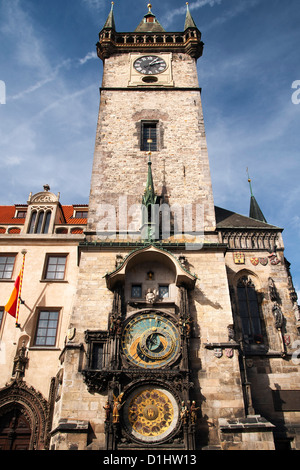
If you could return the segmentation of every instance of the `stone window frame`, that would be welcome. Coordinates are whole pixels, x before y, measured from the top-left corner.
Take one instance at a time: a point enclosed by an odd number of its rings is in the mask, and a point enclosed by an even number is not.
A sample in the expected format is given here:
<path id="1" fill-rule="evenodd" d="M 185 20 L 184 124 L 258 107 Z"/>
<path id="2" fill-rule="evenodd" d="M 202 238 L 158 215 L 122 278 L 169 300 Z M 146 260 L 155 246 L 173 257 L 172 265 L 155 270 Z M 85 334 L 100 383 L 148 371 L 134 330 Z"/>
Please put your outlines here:
<path id="1" fill-rule="evenodd" d="M 67 266 L 69 253 L 46 253 L 45 258 L 41 281 L 48 282 L 57 282 L 55 283 L 63 282 L 67 282 L 66 280 Z M 63 276 L 61 279 L 57 278 L 53 278 L 47 277 L 48 270 L 49 264 L 49 260 L 52 258 L 65 258 L 64 269 Z M 61 272 L 63 271 L 55 271 L 55 273 Z"/>
<path id="2" fill-rule="evenodd" d="M 1 330 L 2 324 L 3 324 L 5 309 L 3 306 L 0 306 L 0 332 Z M 1 348 L 1 344 L 0 346 Z"/>
<path id="3" fill-rule="evenodd" d="M 141 283 L 133 283 L 131 284 L 130 297 L 132 299 L 138 299 L 138 300 L 142 299 L 143 295 L 143 284 Z M 139 297 L 135 296 L 133 296 L 133 288 L 135 287 L 139 287 L 141 292 L 141 295 Z"/>
<path id="4" fill-rule="evenodd" d="M 33 339 L 32 338 L 33 343 L 32 346 L 33 348 L 42 349 L 56 349 L 59 335 L 59 331 L 61 319 L 61 307 L 39 307 L 36 312 L 36 320 Z M 38 330 L 40 322 L 40 316 L 42 312 L 46 312 L 50 313 L 54 312 L 57 313 L 57 318 L 55 330 L 55 339 L 54 344 L 38 344 L 36 343 L 37 339 Z M 46 330 L 50 329 L 49 325 Z M 47 335 L 46 338 L 48 337 Z"/>
<path id="5" fill-rule="evenodd" d="M 28 234 L 45 234 L 49 233 L 49 229 L 52 215 L 52 213 L 51 209 L 41 209 L 33 208 L 31 211 L 30 216 L 30 220 L 28 226 Z"/>
<path id="6" fill-rule="evenodd" d="M 17 254 L 15 253 L 1 253 L 0 256 L 0 258 L 14 258 L 14 259 L 13 263 L 10 263 L 9 266 L 13 265 L 12 266 L 11 273 L 10 271 L 6 271 L 11 274 L 9 278 L 0 276 L 0 281 L 6 282 L 4 281 L 10 281 L 13 279 L 13 275 L 16 261 Z M 6 270 L 4 268 L 3 274 L 5 274 Z M 4 263 L 6 267 L 7 264 L 8 263 Z"/>
<path id="7" fill-rule="evenodd" d="M 155 119 L 146 119 L 140 121 L 140 150 L 144 152 L 158 152 L 160 147 L 160 129 L 159 120 Z M 155 145 L 154 143 L 150 144 L 149 148 L 148 145 L 144 145 L 144 143 L 145 127 L 148 125 L 155 125 Z"/>

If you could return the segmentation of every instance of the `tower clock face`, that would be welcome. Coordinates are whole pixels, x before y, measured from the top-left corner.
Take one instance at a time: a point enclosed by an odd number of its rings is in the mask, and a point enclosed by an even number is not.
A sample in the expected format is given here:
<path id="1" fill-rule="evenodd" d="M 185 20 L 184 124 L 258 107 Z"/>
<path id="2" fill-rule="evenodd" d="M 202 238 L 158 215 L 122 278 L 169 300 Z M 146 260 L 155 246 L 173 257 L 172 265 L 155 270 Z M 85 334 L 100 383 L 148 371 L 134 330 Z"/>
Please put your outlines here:
<path id="1" fill-rule="evenodd" d="M 144 56 L 137 59 L 133 64 L 135 69 L 136 70 L 140 73 L 146 75 L 154 75 L 159 74 L 165 71 L 167 67 L 165 60 L 160 57 L 150 55 L 152 56 Z"/>
<path id="2" fill-rule="evenodd" d="M 177 329 L 171 321 L 153 312 L 140 314 L 128 322 L 124 330 L 122 341 L 122 348 L 125 355 L 132 364 L 144 368 L 159 368 L 169 363 L 176 358 L 180 348 L 180 337 Z"/>

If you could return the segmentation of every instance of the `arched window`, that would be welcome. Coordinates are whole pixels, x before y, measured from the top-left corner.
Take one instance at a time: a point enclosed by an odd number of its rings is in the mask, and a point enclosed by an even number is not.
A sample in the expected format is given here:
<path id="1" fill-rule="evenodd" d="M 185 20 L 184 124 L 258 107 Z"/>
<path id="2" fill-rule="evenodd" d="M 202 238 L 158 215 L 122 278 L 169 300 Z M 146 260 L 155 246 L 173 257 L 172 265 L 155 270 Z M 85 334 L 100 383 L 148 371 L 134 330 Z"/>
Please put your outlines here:
<path id="1" fill-rule="evenodd" d="M 31 215 L 31 219 L 30 221 L 28 233 L 30 233 L 30 234 L 34 233 L 35 225 L 37 214 L 37 212 L 36 211 L 32 211 Z"/>
<path id="2" fill-rule="evenodd" d="M 51 212 L 49 211 L 47 211 L 45 215 L 44 225 L 43 229 L 43 233 L 48 233 L 49 229 L 50 222 L 51 216 Z"/>
<path id="3" fill-rule="evenodd" d="M 51 216 L 51 211 L 49 210 L 45 212 L 42 210 L 38 212 L 35 210 L 33 210 L 31 216 L 28 232 L 28 233 L 32 234 L 34 233 L 39 234 L 44 233 L 48 233 L 50 224 Z"/>
<path id="4" fill-rule="evenodd" d="M 44 211 L 40 211 L 38 217 L 37 224 L 36 228 L 35 233 L 40 234 L 42 232 L 42 228 L 44 216 Z"/>
<path id="5" fill-rule="evenodd" d="M 238 281 L 237 286 L 238 307 L 244 340 L 245 340 L 251 343 L 262 343 L 262 334 L 260 317 L 259 304 L 256 291 L 255 286 L 253 282 L 248 276 L 244 276 Z"/>

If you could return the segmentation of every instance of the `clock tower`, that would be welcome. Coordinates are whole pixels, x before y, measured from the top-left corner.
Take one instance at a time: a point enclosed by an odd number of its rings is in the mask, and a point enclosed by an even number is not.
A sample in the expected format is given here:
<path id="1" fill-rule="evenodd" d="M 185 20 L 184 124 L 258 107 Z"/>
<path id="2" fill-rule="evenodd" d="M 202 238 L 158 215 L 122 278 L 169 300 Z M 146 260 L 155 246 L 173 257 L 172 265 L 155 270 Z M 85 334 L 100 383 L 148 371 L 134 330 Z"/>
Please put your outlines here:
<path id="1" fill-rule="evenodd" d="M 147 12 L 134 32 L 117 32 L 112 7 L 97 44 L 97 54 L 104 64 L 91 184 L 88 219 L 85 240 L 78 246 L 78 287 L 70 322 L 71 337 L 62 355 L 61 392 L 54 414 L 55 429 L 52 433 L 52 443 L 57 448 L 71 448 L 75 432 L 77 446 L 88 449 L 193 450 L 204 447 L 209 442 L 218 444 L 218 418 L 226 416 L 244 416 L 245 394 L 241 381 L 238 345 L 228 334 L 233 321 L 225 261 L 226 248 L 217 231 L 199 83 L 197 73 L 197 61 L 203 54 L 201 35 L 187 7 L 185 24 L 182 32 L 166 32 L 154 14 L 149 3 Z M 225 384 L 226 393 L 218 387 L 221 383 Z"/>

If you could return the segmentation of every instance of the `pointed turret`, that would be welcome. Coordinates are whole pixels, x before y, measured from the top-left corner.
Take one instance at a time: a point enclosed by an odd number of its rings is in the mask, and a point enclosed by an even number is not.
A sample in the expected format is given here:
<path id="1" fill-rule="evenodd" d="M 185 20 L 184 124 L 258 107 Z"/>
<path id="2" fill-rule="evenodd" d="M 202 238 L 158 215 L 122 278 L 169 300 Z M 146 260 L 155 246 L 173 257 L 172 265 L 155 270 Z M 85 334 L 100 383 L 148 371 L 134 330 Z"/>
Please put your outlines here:
<path id="1" fill-rule="evenodd" d="M 267 222 L 257 202 L 252 190 L 251 180 L 249 177 L 249 173 L 248 175 L 248 181 L 250 188 L 251 197 L 250 202 L 250 206 L 249 217 L 256 220 L 266 223 L 268 223 Z"/>
<path id="2" fill-rule="evenodd" d="M 163 27 L 160 24 L 155 15 L 154 15 L 151 10 L 152 6 L 149 2 L 148 6 L 148 10 L 147 14 L 145 14 L 143 19 L 136 29 L 135 32 L 163 32 L 165 31 Z"/>
<path id="3" fill-rule="evenodd" d="M 148 167 L 148 171 L 146 187 L 143 197 L 142 202 L 143 205 L 147 207 L 150 205 L 155 204 L 157 200 L 157 196 L 155 194 L 153 179 L 151 165 L 152 165 L 151 158 L 151 153 L 149 153 Z"/>
<path id="4" fill-rule="evenodd" d="M 187 10 L 185 23 L 184 30 L 185 31 L 189 28 L 197 28 L 197 27 L 191 15 L 189 8 L 189 4 L 187 1 L 186 6 L 187 4 Z"/>
<path id="5" fill-rule="evenodd" d="M 155 240 L 159 238 L 159 223 L 156 203 L 158 199 L 155 193 L 152 173 L 151 164 L 152 166 L 151 157 L 151 152 L 149 152 L 148 169 L 147 181 L 145 191 L 142 200 L 142 219 L 141 236 L 143 240 L 149 240 L 147 241 Z"/>
<path id="6" fill-rule="evenodd" d="M 112 2 L 111 5 L 111 9 L 105 24 L 103 28 L 104 29 L 111 29 L 115 30 L 116 29 L 115 26 L 114 14 L 113 12 L 114 2 Z"/>

